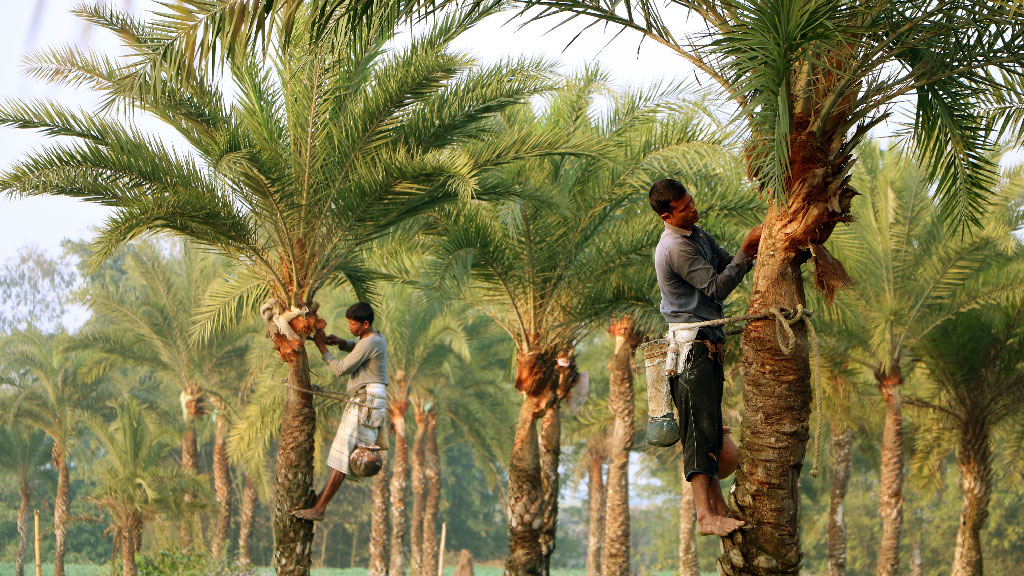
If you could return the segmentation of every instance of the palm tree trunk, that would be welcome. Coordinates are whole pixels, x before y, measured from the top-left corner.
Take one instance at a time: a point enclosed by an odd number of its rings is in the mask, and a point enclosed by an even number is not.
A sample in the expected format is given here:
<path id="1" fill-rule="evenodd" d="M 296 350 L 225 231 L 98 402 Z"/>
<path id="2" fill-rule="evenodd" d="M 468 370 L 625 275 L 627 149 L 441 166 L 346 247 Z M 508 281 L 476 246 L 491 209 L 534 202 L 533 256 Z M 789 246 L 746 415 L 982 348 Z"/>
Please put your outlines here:
<path id="1" fill-rule="evenodd" d="M 615 348 L 609 363 L 610 380 L 609 405 L 613 420 L 611 436 L 609 440 L 609 459 L 606 492 L 606 505 L 604 535 L 601 566 L 604 576 L 628 576 L 630 572 L 630 523 L 628 466 L 634 430 L 633 368 L 635 347 L 638 342 L 631 319 L 623 318 L 613 324 L 612 331 L 615 336 Z"/>
<path id="2" fill-rule="evenodd" d="M 587 451 L 588 473 L 588 542 L 586 564 L 586 576 L 598 576 L 602 575 L 601 564 L 601 554 L 604 530 L 605 496 L 606 492 L 603 477 L 604 451 L 603 438 L 599 440 L 591 440 Z"/>
<path id="3" fill-rule="evenodd" d="M 878 378 L 886 402 L 887 410 L 884 422 L 883 439 L 881 452 L 880 491 L 880 515 L 882 519 L 882 534 L 876 570 L 876 576 L 898 576 L 900 566 L 899 549 L 903 518 L 903 506 L 902 489 L 904 465 L 900 385 L 902 381 L 900 372 Z"/>
<path id="4" fill-rule="evenodd" d="M 686 468 L 684 459 L 680 457 L 679 464 L 681 483 L 680 514 L 679 563 L 679 576 L 699 576 L 696 542 L 696 514 L 694 497 L 691 485 L 685 478 Z"/>
<path id="5" fill-rule="evenodd" d="M 440 459 L 437 441 L 437 414 L 435 410 L 427 413 L 426 422 L 424 454 L 425 474 L 425 490 L 426 494 L 422 527 L 423 535 L 423 552 L 422 557 L 423 575 L 428 576 L 434 576 L 439 557 L 444 551 L 439 549 L 437 530 L 437 522 L 439 511 L 441 487 Z"/>
<path id="6" fill-rule="evenodd" d="M 274 565 L 278 576 L 308 576 L 311 562 L 311 550 L 313 539 L 313 523 L 293 517 L 293 511 L 313 504 L 314 493 L 312 489 L 313 463 L 316 432 L 316 415 L 313 408 L 311 395 L 289 388 L 286 393 L 282 415 L 282 425 L 276 462 L 274 526 L 275 540 Z M 289 363 L 289 385 L 304 390 L 310 389 L 308 357 L 304 348 L 299 348 Z"/>
<path id="7" fill-rule="evenodd" d="M 136 576 L 137 572 L 136 560 L 135 559 L 137 541 L 134 536 L 135 532 L 132 526 L 128 525 L 122 529 L 122 535 L 120 539 L 121 549 L 122 576 Z"/>
<path id="8" fill-rule="evenodd" d="M 799 538 L 799 479 L 807 443 L 811 393 L 806 331 L 802 323 L 793 326 L 796 341 L 788 354 L 776 343 L 774 321 L 751 321 L 744 331 L 742 343 L 745 380 L 743 393 L 744 411 L 740 465 L 729 501 L 731 506 L 746 523 L 756 526 L 755 530 L 737 531 L 723 539 L 723 550 L 718 562 L 720 570 L 728 576 L 743 574 L 798 574 L 801 556 Z M 790 232 L 802 234 L 800 218 L 805 215 L 802 211 L 771 208 L 766 218 L 753 277 L 753 292 L 749 309 L 758 312 L 784 307 L 792 311 L 805 302 L 800 266 L 806 257 L 807 239 L 793 236 Z"/>
<path id="9" fill-rule="evenodd" d="M 411 485 L 413 498 L 411 515 L 410 554 L 410 572 L 412 576 L 420 576 L 421 572 L 423 556 L 423 535 L 424 495 L 425 479 L 423 462 L 424 458 L 425 415 L 420 405 L 414 405 L 414 418 L 417 427 L 415 432 L 410 456 L 411 478 Z"/>
<path id="10" fill-rule="evenodd" d="M 555 549 L 558 508 L 559 486 L 560 480 L 558 468 L 560 459 L 560 439 L 561 425 L 560 402 L 556 401 L 545 412 L 541 420 L 540 447 L 540 462 L 542 499 L 543 503 L 540 514 L 542 518 L 540 547 L 543 557 L 543 574 L 550 574 L 550 559 Z"/>
<path id="11" fill-rule="evenodd" d="M 826 576 L 845 576 L 846 570 L 846 529 L 844 513 L 844 503 L 851 471 L 851 449 L 853 441 L 853 433 L 850 429 L 834 424 L 831 442 L 833 458 L 833 467 L 830 496 L 829 522 L 827 532 L 828 538 L 826 564 Z"/>
<path id="12" fill-rule="evenodd" d="M 389 491 L 388 460 L 385 454 L 383 459 L 381 471 L 374 477 L 372 491 L 371 529 L 369 547 L 369 576 L 386 576 L 388 567 L 388 501 Z M 384 434 L 390 433 L 386 428 L 382 428 L 379 433 Z"/>
<path id="13" fill-rule="evenodd" d="M 246 567 L 252 565 L 251 546 L 251 539 L 256 505 L 258 496 L 256 483 L 251 474 L 247 474 L 243 490 L 239 524 L 238 561 L 241 566 Z"/>
<path id="14" fill-rule="evenodd" d="M 525 396 L 520 409 L 509 465 L 508 495 L 509 509 L 509 552 L 505 566 L 505 573 L 516 576 L 537 576 L 543 574 L 543 555 L 540 544 L 541 536 L 541 508 L 544 504 L 541 488 L 541 474 L 536 423 L 539 399 L 532 396 Z"/>
<path id="15" fill-rule="evenodd" d="M 52 452 L 54 462 L 58 469 L 58 478 L 56 496 L 54 504 L 54 528 L 56 544 L 54 563 L 54 576 L 65 576 L 64 564 L 67 530 L 66 521 L 69 509 L 70 493 L 69 471 L 66 451 L 55 443 Z"/>
<path id="16" fill-rule="evenodd" d="M 408 407 L 407 403 L 401 403 L 391 411 L 392 424 L 395 430 L 394 459 L 390 488 L 391 520 L 390 557 L 388 575 L 393 576 L 405 576 L 405 536 L 407 524 L 405 505 L 409 471 L 408 446 L 405 417 Z"/>
<path id="17" fill-rule="evenodd" d="M 211 554 L 216 559 L 222 559 L 224 544 L 228 538 L 232 514 L 233 500 L 233 493 L 227 452 L 226 439 L 228 428 L 228 421 L 223 412 L 217 417 L 213 457 L 213 467 L 215 494 L 219 507 L 216 526 L 211 545 Z"/>
<path id="18" fill-rule="evenodd" d="M 961 477 L 961 484 L 963 499 L 951 576 L 979 576 L 983 574 L 983 560 L 980 535 L 988 516 L 988 507 L 991 495 L 992 457 L 987 423 L 984 418 L 968 418 L 960 424 L 960 447 L 957 462 Z"/>
<path id="19" fill-rule="evenodd" d="M 17 519 L 17 526 L 19 537 L 18 551 L 15 566 L 15 576 L 24 576 L 24 561 L 27 550 L 28 535 L 29 531 L 28 513 L 31 502 L 31 485 L 28 477 L 22 477 L 20 483 L 19 489 L 20 497 L 20 504 Z"/>
<path id="20" fill-rule="evenodd" d="M 186 418 L 185 425 L 181 440 L 181 446 L 182 468 L 185 473 L 194 476 L 198 476 L 198 457 L 197 436 L 193 418 Z M 182 515 L 180 529 L 181 544 L 183 548 L 190 548 L 193 542 L 192 533 L 194 514 L 186 507 L 186 512 Z M 186 493 L 183 498 L 186 505 L 194 500 L 194 494 Z"/>

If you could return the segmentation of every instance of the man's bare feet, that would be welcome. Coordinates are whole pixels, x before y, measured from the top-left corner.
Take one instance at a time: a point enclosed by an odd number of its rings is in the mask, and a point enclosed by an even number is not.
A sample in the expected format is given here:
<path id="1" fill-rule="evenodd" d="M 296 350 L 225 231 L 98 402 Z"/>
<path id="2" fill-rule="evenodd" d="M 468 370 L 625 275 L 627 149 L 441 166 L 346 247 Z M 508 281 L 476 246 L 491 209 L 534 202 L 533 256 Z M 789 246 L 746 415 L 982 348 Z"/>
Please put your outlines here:
<path id="1" fill-rule="evenodd" d="M 703 535 L 714 535 L 724 537 L 743 526 L 745 522 L 723 516 L 714 515 L 702 518 L 698 518 L 697 523 L 698 532 Z"/>
<path id="2" fill-rule="evenodd" d="M 314 522 L 320 521 L 324 519 L 324 513 L 319 511 L 314 508 L 303 509 L 294 511 L 293 515 L 298 518 Z"/>

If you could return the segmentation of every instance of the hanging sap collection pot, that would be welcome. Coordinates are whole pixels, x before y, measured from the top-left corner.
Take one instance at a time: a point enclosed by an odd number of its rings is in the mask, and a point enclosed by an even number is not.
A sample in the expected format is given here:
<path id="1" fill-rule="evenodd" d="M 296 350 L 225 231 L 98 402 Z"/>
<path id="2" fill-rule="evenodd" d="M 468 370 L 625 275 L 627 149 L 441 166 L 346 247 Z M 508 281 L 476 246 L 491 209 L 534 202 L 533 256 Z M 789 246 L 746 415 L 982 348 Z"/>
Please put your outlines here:
<path id="1" fill-rule="evenodd" d="M 668 379 L 665 368 L 666 358 L 669 344 L 667 340 L 654 340 L 640 346 L 644 353 L 648 394 L 648 421 L 645 435 L 647 444 L 659 447 L 669 447 L 679 441 L 679 431 Z"/>
<path id="2" fill-rule="evenodd" d="M 382 468 L 383 462 L 379 447 L 359 444 L 350 456 L 349 465 L 351 473 L 355 476 L 364 477 L 371 477 L 377 474 Z"/>

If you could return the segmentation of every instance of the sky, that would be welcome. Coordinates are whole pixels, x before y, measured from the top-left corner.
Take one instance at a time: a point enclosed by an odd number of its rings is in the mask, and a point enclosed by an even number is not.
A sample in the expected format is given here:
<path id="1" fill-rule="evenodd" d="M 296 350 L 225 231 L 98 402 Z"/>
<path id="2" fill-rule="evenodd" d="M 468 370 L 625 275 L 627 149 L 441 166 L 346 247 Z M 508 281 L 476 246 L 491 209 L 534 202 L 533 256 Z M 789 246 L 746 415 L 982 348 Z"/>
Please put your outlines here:
<path id="1" fill-rule="evenodd" d="M 581 68 L 589 63 L 597 63 L 605 69 L 619 86 L 641 86 L 656 82 L 693 81 L 693 69 L 669 49 L 632 33 L 620 35 L 609 43 L 614 33 L 595 26 L 567 47 L 581 26 L 575 24 L 551 31 L 551 25 L 544 22 L 521 27 L 519 19 L 508 24 L 509 15 L 499 15 L 479 25 L 458 39 L 454 47 L 475 55 L 485 63 L 516 55 L 540 55 L 561 62 L 566 72 Z M 0 0 L 6 24 L 0 39 L 0 50 L 8 56 L 0 60 L 0 100 L 35 98 L 55 99 L 67 107 L 90 109 L 97 100 L 87 91 L 60 89 L 26 77 L 22 72 L 23 59 L 26 55 L 42 48 L 65 44 L 76 44 L 100 51 L 115 52 L 118 47 L 110 36 L 89 28 L 70 13 L 71 7 L 78 3 L 70 0 L 27 1 L 23 0 Z M 54 255 L 59 254 L 59 244 L 64 238 L 81 239 L 92 237 L 94 228 L 101 225 L 108 213 L 107 209 L 77 200 L 39 197 L 13 200 L 0 196 L 0 263 L 9 260 L 25 245 L 35 245 Z M 0 127 L 0 169 L 6 169 L 29 152 L 42 146 L 44 138 L 33 132 Z M 152 9 L 156 3 L 152 0 L 117 0 L 117 4 L 130 6 L 137 13 Z M 34 31 L 31 25 L 33 21 L 39 22 Z"/>

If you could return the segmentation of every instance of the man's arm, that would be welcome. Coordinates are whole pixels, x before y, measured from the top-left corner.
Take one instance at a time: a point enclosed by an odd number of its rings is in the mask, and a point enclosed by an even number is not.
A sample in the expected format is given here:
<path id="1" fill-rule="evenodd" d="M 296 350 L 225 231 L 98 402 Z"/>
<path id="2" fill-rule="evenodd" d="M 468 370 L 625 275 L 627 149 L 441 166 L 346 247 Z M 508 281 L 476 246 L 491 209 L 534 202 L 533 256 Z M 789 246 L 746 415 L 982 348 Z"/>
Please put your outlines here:
<path id="1" fill-rule="evenodd" d="M 335 375 L 340 376 L 350 374 L 356 370 L 368 360 L 372 351 L 371 345 L 365 341 L 367 339 L 360 339 L 355 341 L 350 353 L 341 359 L 335 357 L 325 348 L 320 351 L 324 361 Z"/>
<path id="2" fill-rule="evenodd" d="M 748 257 L 742 250 L 729 262 L 721 272 L 716 271 L 697 251 L 689 242 L 682 242 L 667 253 L 669 264 L 674 272 L 683 279 L 710 297 L 720 301 L 725 299 L 737 286 L 751 266 L 747 261 Z"/>

